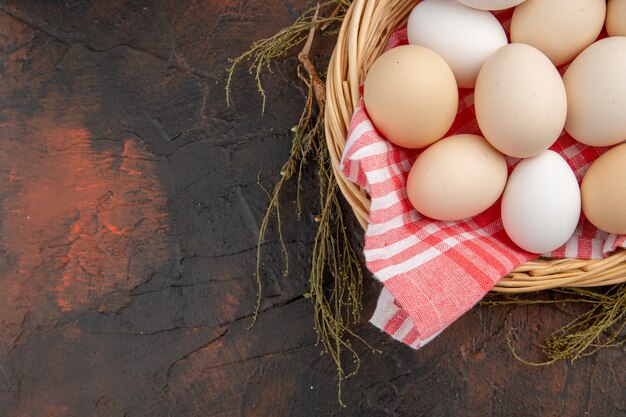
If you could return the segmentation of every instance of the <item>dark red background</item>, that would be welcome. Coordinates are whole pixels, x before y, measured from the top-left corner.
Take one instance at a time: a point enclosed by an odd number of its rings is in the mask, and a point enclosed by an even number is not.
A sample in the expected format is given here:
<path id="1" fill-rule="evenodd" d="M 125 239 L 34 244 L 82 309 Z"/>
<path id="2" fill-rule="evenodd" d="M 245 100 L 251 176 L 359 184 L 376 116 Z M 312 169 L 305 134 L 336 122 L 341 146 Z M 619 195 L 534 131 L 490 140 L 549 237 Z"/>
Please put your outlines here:
<path id="1" fill-rule="evenodd" d="M 293 215 L 295 184 L 288 185 L 282 202 L 283 226 L 290 257 L 291 276 L 283 279 L 280 247 L 273 228 L 264 247 L 264 298 L 257 326 L 247 331 L 257 296 L 253 276 L 259 222 L 268 199 L 255 182 L 259 171 L 266 186 L 276 180 L 290 147 L 290 129 L 296 122 L 305 96 L 292 57 L 274 67 L 274 75 L 265 78 L 269 95 L 264 117 L 254 83 L 242 67 L 235 75 L 231 108 L 224 105 L 225 60 L 244 51 L 252 41 L 271 34 L 294 20 L 307 5 L 302 1 L 27 1 L 0 1 L 0 416 L 402 416 L 618 416 L 626 413 L 624 348 L 606 350 L 577 362 L 536 369 L 516 361 L 507 348 L 506 336 L 514 327 L 513 345 L 530 359 L 541 360 L 536 346 L 553 328 L 573 318 L 577 310 L 570 306 L 477 307 L 418 353 L 393 341 L 367 323 L 380 287 L 368 276 L 365 297 L 366 313 L 355 331 L 383 353 L 373 353 L 361 345 L 362 370 L 344 386 L 345 409 L 337 404 L 334 366 L 328 356 L 320 356 L 312 321 L 312 306 L 301 294 L 307 291 L 309 258 L 316 225 L 317 192 L 313 168 L 306 172 L 302 196 L 306 214 L 299 222 Z M 333 39 L 317 39 L 314 58 L 321 68 L 329 57 Z M 362 230 L 351 220 L 355 245 L 361 244 Z"/>

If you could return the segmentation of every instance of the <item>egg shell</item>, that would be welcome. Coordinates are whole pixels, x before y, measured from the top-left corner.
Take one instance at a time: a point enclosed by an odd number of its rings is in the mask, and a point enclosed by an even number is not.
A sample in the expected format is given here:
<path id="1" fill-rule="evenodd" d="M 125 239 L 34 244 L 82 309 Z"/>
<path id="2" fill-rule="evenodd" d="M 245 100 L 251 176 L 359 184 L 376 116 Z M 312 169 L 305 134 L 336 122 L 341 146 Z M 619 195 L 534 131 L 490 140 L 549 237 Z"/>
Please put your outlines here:
<path id="1" fill-rule="evenodd" d="M 535 47 L 541 51 L 557 66 L 570 62 L 582 51 L 596 40 L 603 27 L 606 13 L 606 0 L 528 0 L 515 8 L 512 18 L 510 32 L 512 42 L 528 44 Z"/>
<path id="2" fill-rule="evenodd" d="M 621 144 L 609 150 L 593 162 L 584 176 L 581 186 L 583 211 L 588 220 L 595 226 L 609 233 L 626 234 L 626 144 Z"/>
<path id="3" fill-rule="evenodd" d="M 532 158 L 522 160 L 511 173 L 503 194 L 501 210 L 502 220 L 506 233 L 516 245 L 529 252 L 546 254 L 562 246 L 572 235 L 578 223 L 581 210 L 581 199 L 580 190 L 575 175 L 564 159 L 555 152 L 548 150 Z"/>
<path id="4" fill-rule="evenodd" d="M 521 158 L 532 157 L 549 148 L 556 140 L 562 131 L 567 113 L 567 99 L 562 79 L 552 62 L 542 53 L 534 47 L 523 44 L 509 44 L 499 49 L 486 60 L 478 75 L 475 91 L 475 107 L 478 124 L 485 138 L 499 151 L 508 155 Z"/>
<path id="5" fill-rule="evenodd" d="M 364 100 L 366 109 L 376 128 L 392 143 L 407 148 L 423 148 L 443 137 L 454 121 L 458 106 L 458 90 L 454 76 L 449 66 L 438 54 L 422 46 L 404 45 L 392 49 L 382 54 L 370 67 L 364 83 Z"/>
<path id="6" fill-rule="evenodd" d="M 626 0 L 609 0 L 607 6 L 606 27 L 607 33 L 611 36 L 626 36 Z"/>
<path id="7" fill-rule="evenodd" d="M 436 142 L 421 153 L 410 170 L 407 181 L 407 195 L 411 203 L 418 212 L 434 219 L 447 221 L 460 220 L 479 214 L 495 203 L 502 193 L 507 180 L 507 166 L 504 156 L 496 150 L 483 138 L 476 135 L 462 134 L 448 137 Z"/>
<path id="8" fill-rule="evenodd" d="M 461 3 L 467 6 L 482 10 L 501 10 L 513 7 L 519 4 L 524 2 L 526 0 L 457 0 Z"/>
<path id="9" fill-rule="evenodd" d="M 568 109 L 565 130 L 578 141 L 591 146 L 610 146 L 626 140 L 626 37 L 616 36 L 606 38 L 596 42 L 587 48 L 570 64 L 563 77 L 564 83 L 567 91 Z"/>
<path id="10" fill-rule="evenodd" d="M 409 43 L 426 47 L 436 52 L 448 63 L 454 74 L 459 88 L 473 88 L 479 71 L 486 58 L 499 48 L 508 43 L 506 34 L 499 22 L 490 12 L 475 9 L 465 6 L 454 0 L 424 0 L 415 7 L 409 16 L 407 26 L 407 32 Z"/>

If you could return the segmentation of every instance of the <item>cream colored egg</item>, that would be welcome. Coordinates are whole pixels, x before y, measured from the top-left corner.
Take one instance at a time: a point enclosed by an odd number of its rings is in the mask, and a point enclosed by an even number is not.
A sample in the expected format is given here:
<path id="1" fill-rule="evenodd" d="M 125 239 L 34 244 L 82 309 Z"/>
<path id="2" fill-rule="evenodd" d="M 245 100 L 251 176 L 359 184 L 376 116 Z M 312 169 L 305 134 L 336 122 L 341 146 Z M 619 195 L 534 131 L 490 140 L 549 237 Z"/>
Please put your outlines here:
<path id="1" fill-rule="evenodd" d="M 407 148 L 421 148 L 429 145 L 444 136 L 454 121 L 458 106 L 458 91 L 454 75 L 446 62 L 436 53 L 422 46 L 406 45 L 389 50 L 378 58 L 371 67 L 366 77 L 364 85 L 364 99 L 366 109 L 376 128 L 392 143 Z"/>
<path id="2" fill-rule="evenodd" d="M 582 51 L 596 40 L 604 24 L 606 12 L 606 0 L 528 0 L 516 7 L 512 17 L 510 33 L 512 42 L 525 43 L 535 47 L 541 51 L 557 66 L 570 62 Z"/>
<path id="3" fill-rule="evenodd" d="M 507 178 L 507 167 L 504 156 L 492 147 L 484 138 L 474 135 L 462 134 L 444 138 L 422 152 L 413 165 L 407 179 L 407 195 L 411 203 L 418 212 L 434 219 L 447 221 L 460 220 L 479 214 L 495 203 L 500 196 L 505 186 Z"/>
<path id="4" fill-rule="evenodd" d="M 581 186 L 583 212 L 590 222 L 600 229 L 610 233 L 626 234 L 626 144 L 621 144 L 600 156 L 589 168 L 583 179 Z"/>
<path id="5" fill-rule="evenodd" d="M 609 0 L 607 6 L 606 27 L 607 33 L 611 36 L 626 36 L 626 0 Z"/>
<path id="6" fill-rule="evenodd" d="M 615 36 L 603 39 L 593 44 L 583 51 L 570 65 L 564 75 L 563 80 L 567 91 L 568 109 L 565 130 L 578 141 L 591 146 L 607 146 L 619 143 L 626 140 L 626 37 Z"/>
<path id="7" fill-rule="evenodd" d="M 556 140 L 562 131 L 567 112 L 567 100 L 563 83 L 558 71 L 547 57 L 534 47 L 523 44 L 510 44 L 499 49 L 485 62 L 478 75 L 475 91 L 475 107 L 478 124 L 485 138 L 499 151 L 511 156 L 523 158 L 531 157 L 549 148 Z"/>
<path id="8" fill-rule="evenodd" d="M 457 0 L 461 3 L 467 6 L 483 10 L 500 10 L 510 8 L 524 2 L 526 0 Z"/>

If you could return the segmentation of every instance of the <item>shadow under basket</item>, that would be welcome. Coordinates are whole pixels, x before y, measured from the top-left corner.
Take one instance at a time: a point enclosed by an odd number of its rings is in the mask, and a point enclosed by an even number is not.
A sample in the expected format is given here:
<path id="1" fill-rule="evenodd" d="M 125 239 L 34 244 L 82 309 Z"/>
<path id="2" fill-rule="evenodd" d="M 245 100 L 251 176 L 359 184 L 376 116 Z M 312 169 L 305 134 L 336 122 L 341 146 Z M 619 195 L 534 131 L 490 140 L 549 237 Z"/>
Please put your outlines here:
<path id="1" fill-rule="evenodd" d="M 334 52 L 330 60 L 327 77 L 325 127 L 326 137 L 334 173 L 341 191 L 363 228 L 367 227 L 370 202 L 367 193 L 361 188 L 345 178 L 339 168 L 340 159 L 345 146 L 347 134 L 354 108 L 359 99 L 359 86 L 363 81 L 368 69 L 381 52 L 390 33 L 405 23 L 415 2 L 403 0 L 354 0 L 347 13 L 342 25 Z M 610 256 L 599 260 L 561 259 L 551 259 L 541 258 L 525 263 L 500 280 L 492 291 L 506 293 L 522 293 L 560 287 L 591 287 L 616 284 L 626 282 L 626 250 L 618 250 Z"/>

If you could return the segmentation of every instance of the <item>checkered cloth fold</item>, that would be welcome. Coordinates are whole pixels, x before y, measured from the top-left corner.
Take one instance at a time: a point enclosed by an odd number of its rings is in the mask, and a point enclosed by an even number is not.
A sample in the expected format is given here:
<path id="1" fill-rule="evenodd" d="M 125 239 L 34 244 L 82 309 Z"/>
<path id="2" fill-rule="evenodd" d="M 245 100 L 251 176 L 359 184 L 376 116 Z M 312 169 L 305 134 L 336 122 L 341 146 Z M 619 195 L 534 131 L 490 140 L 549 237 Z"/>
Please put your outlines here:
<path id="1" fill-rule="evenodd" d="M 416 349 L 426 344 L 479 301 L 501 277 L 538 255 L 523 251 L 510 240 L 504 231 L 500 216 L 500 199 L 486 211 L 470 219 L 456 222 L 441 222 L 420 216 L 409 203 L 405 190 L 406 178 L 412 164 L 421 151 L 403 149 L 388 142 L 374 129 L 361 99 L 353 116 L 340 168 L 349 179 L 367 190 L 371 198 L 369 225 L 365 235 L 364 253 L 367 267 L 384 286 L 371 322 L 394 338 Z M 559 258 L 569 257 L 585 259 L 601 258 L 619 247 L 626 247 L 626 236 L 608 234 L 595 228 L 583 216 L 572 238 L 562 247 L 545 256 Z M 551 148 L 563 156 L 580 181 L 590 163 L 609 148 L 595 148 L 583 145 L 564 133 Z M 473 90 L 460 90 L 460 101 L 457 118 L 447 135 L 466 133 L 481 135 L 475 116 L 473 101 Z M 387 49 L 407 43 L 406 27 L 393 33 L 387 45 Z M 496 14 L 506 29 L 511 15 L 510 11 Z M 519 160 L 507 157 L 509 172 Z"/>

